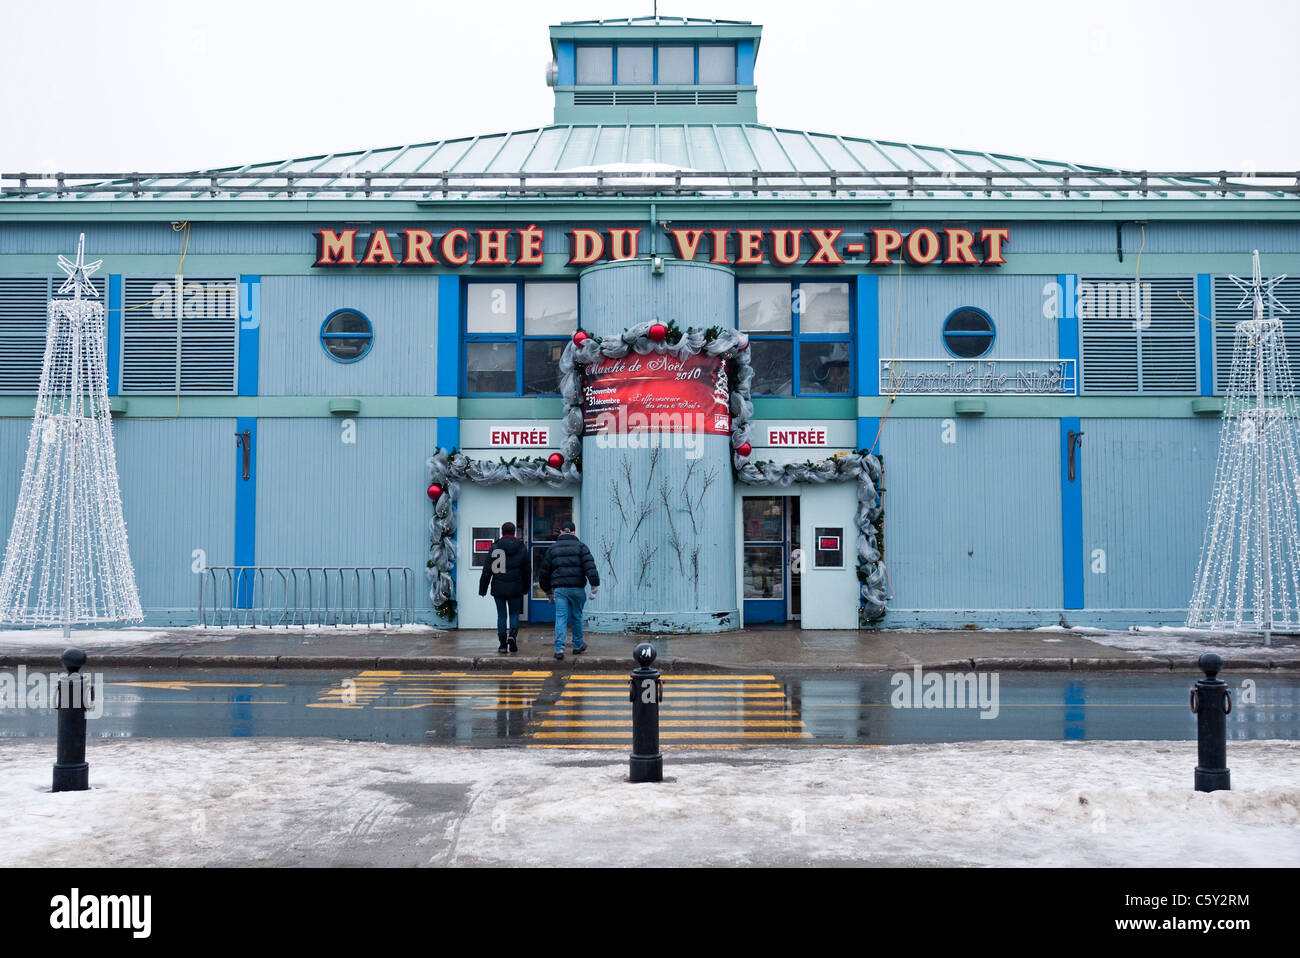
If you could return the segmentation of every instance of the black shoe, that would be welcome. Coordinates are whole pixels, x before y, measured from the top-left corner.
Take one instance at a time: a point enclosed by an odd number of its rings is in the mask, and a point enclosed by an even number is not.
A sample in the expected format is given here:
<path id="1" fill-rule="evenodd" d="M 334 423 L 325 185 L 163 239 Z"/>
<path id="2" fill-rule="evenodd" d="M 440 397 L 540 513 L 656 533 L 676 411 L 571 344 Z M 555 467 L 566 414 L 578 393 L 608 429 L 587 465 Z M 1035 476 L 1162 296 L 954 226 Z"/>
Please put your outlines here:
<path id="1" fill-rule="evenodd" d="M 581 655 L 585 653 L 589 648 L 584 644 L 581 648 L 574 648 L 574 655 Z"/>
<path id="2" fill-rule="evenodd" d="M 518 650 L 517 643 L 517 629 L 511 631 L 508 637 L 508 652 L 511 654 L 517 654 Z"/>
<path id="3" fill-rule="evenodd" d="M 558 652 L 553 655 L 556 660 L 563 660 L 564 656 L 563 652 Z"/>
<path id="4" fill-rule="evenodd" d="M 507 641 L 506 637 L 499 637 L 499 646 L 497 653 L 502 655 L 507 654 L 508 650 Z"/>

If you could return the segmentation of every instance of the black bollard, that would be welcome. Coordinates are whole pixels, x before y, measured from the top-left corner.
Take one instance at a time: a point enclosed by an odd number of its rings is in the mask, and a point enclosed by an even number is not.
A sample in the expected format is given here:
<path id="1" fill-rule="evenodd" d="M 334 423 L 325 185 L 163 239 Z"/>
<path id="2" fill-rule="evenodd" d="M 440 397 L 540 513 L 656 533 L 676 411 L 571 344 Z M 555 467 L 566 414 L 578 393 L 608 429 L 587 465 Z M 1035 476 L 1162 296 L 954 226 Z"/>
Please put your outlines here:
<path id="1" fill-rule="evenodd" d="M 639 667 L 632 671 L 629 683 L 630 700 L 632 704 L 632 721 L 633 749 L 630 759 L 630 781 L 634 783 L 643 782 L 661 782 L 663 778 L 663 761 L 659 746 L 659 704 L 662 699 L 663 687 L 660 670 L 652 668 L 657 655 L 651 643 L 641 643 L 634 648 L 633 656 Z"/>
<path id="2" fill-rule="evenodd" d="M 57 711 L 57 760 L 53 767 L 53 791 L 88 790 L 88 764 L 85 760 L 86 740 L 86 708 L 91 703 L 92 687 L 79 672 L 87 658 L 85 651 L 70 647 L 60 657 L 67 675 L 59 679 L 55 703 Z"/>
<path id="3" fill-rule="evenodd" d="M 1198 742 L 1198 764 L 1195 770 L 1195 791 L 1230 790 L 1230 771 L 1226 765 L 1226 716 L 1231 710 L 1230 692 L 1225 682 L 1217 677 L 1223 666 L 1222 657 L 1212 651 L 1200 655 L 1198 665 L 1206 673 L 1206 678 L 1198 680 L 1190 693 L 1191 709 L 1197 716 Z"/>

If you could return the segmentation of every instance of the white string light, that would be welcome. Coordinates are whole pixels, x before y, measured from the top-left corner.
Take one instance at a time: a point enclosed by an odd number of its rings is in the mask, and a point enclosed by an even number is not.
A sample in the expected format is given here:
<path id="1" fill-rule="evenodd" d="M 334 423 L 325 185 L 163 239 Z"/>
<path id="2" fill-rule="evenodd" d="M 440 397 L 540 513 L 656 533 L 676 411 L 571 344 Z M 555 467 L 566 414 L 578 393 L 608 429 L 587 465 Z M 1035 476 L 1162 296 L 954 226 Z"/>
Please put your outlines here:
<path id="1" fill-rule="evenodd" d="M 58 265 L 68 276 L 56 295 L 72 294 L 72 299 L 54 299 L 50 304 L 43 368 L 18 502 L 0 576 L 0 623 L 19 625 L 62 625 L 67 637 L 72 624 L 141 621 L 142 613 L 129 552 L 120 498 L 107 389 L 104 306 L 83 296 L 99 297 L 89 278 L 103 262 L 84 263 L 84 233 L 74 263 L 60 255 Z"/>
<path id="2" fill-rule="evenodd" d="M 1253 318 L 1236 324 L 1230 381 L 1225 397 L 1219 453 L 1205 536 L 1188 619 L 1188 627 L 1262 632 L 1266 646 L 1273 631 L 1300 629 L 1300 452 L 1297 448 L 1297 401 L 1286 349 L 1282 319 L 1264 317 L 1265 297 L 1281 312 L 1288 312 L 1271 292 L 1286 276 L 1262 280 L 1258 251 L 1254 252 L 1252 281 L 1228 277 L 1245 295 L 1238 309 L 1253 304 Z"/>

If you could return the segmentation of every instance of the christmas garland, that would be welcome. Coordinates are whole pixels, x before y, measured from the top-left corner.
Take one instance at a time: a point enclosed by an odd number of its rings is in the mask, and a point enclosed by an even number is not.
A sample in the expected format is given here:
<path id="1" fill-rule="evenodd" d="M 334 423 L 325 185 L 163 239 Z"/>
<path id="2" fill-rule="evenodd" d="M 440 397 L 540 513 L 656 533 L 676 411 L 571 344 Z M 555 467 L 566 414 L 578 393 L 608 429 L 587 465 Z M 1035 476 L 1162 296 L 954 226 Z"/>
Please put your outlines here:
<path id="1" fill-rule="evenodd" d="M 642 355 L 653 353 L 667 354 L 683 361 L 703 351 L 735 363 L 730 392 L 730 437 L 735 469 L 745 466 L 750 450 L 749 429 L 753 414 L 751 391 L 753 372 L 749 350 L 749 336 L 730 327 L 690 328 L 681 330 L 673 319 L 667 323 L 645 322 L 633 326 L 617 336 L 598 338 L 580 330 L 565 348 L 560 360 L 560 388 L 564 406 L 562 453 L 569 462 L 580 461 L 583 423 L 581 374 L 579 368 L 606 359 L 620 359 L 632 352 Z"/>
<path id="2" fill-rule="evenodd" d="M 858 506 L 854 517 L 858 532 L 857 575 L 860 585 L 860 623 L 864 624 L 879 618 L 885 613 L 889 596 L 888 582 L 880 546 L 883 509 L 878 490 L 882 477 L 882 469 L 877 457 L 865 451 L 854 453 L 838 453 L 825 460 L 798 463 L 746 462 L 737 469 L 736 479 L 745 484 L 787 487 L 796 482 L 818 484 L 833 481 L 856 480 Z"/>
<path id="3" fill-rule="evenodd" d="M 562 462 L 558 467 L 539 457 L 502 458 L 497 462 L 470 459 L 457 451 L 439 448 L 427 463 L 430 478 L 429 497 L 434 501 L 434 515 L 430 522 L 431 552 L 425 572 L 431 583 L 430 594 L 436 613 L 445 621 L 452 621 L 456 615 L 454 571 L 456 558 L 455 541 L 456 522 L 454 505 L 458 498 L 460 483 L 464 481 L 487 485 L 509 482 L 524 483 L 543 483 L 554 488 L 581 481 L 580 471 L 572 461 Z"/>
<path id="4" fill-rule="evenodd" d="M 455 619 L 455 505 L 462 480 L 488 485 L 505 482 L 542 483 L 554 487 L 581 482 L 581 442 L 583 428 L 581 367 L 606 359 L 621 359 L 631 352 L 668 354 L 684 360 L 703 351 L 734 363 L 730 396 L 730 441 L 736 480 L 749 485 L 779 485 L 857 480 L 858 577 L 860 584 L 860 619 L 865 622 L 879 618 L 887 610 L 888 586 L 880 545 L 880 522 L 883 512 L 878 491 L 882 473 L 878 458 L 866 452 L 840 453 L 820 462 L 784 463 L 751 460 L 750 426 L 753 418 L 752 387 L 753 374 L 747 334 L 728 327 L 681 330 L 672 319 L 667 323 L 640 322 L 617 336 L 598 338 L 579 330 L 565 348 L 560 359 L 560 389 L 564 407 L 560 453 L 544 459 L 535 456 L 496 461 L 472 460 L 454 450 L 438 449 L 428 461 L 430 481 L 429 494 L 434 503 L 431 550 L 427 570 L 435 612 L 446 622 Z"/>

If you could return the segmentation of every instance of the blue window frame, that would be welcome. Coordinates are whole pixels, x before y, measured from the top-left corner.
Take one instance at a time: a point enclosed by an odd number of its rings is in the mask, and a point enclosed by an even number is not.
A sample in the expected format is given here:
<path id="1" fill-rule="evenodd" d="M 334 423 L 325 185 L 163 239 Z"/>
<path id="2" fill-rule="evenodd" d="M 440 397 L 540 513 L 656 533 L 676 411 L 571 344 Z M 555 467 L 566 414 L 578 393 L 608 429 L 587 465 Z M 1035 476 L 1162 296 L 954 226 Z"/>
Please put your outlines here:
<path id="1" fill-rule="evenodd" d="M 757 396 L 789 396 L 848 395 L 854 394 L 853 342 L 855 319 L 851 283 L 814 280 L 738 282 L 737 286 L 737 327 L 750 335 L 751 362 L 754 368 L 753 394 Z"/>
<path id="2" fill-rule="evenodd" d="M 339 363 L 352 363 L 358 361 L 368 354 L 373 345 L 374 337 L 373 327 L 367 316 L 352 308 L 343 308 L 331 312 L 322 323 L 320 337 L 322 348 L 330 358 Z"/>
<path id="3" fill-rule="evenodd" d="M 996 329 L 988 313 L 976 307 L 960 307 L 947 315 L 942 328 L 942 337 L 945 348 L 952 356 L 961 359 L 974 359 L 986 355 L 992 347 L 996 338 Z"/>
<path id="4" fill-rule="evenodd" d="M 580 85 L 626 85 L 636 81 L 619 77 L 619 50 L 631 48 L 652 49 L 652 84 L 700 85 L 700 47 L 721 51 L 730 50 L 730 60 L 729 75 L 720 75 L 706 81 L 706 85 L 731 85 L 736 84 L 739 54 L 735 43 L 695 43 L 678 41 L 661 43 L 646 42 L 616 43 L 580 43 L 575 45 L 575 84 Z M 691 51 L 691 79 L 660 79 L 660 48 L 686 49 Z M 609 51 L 609 70 L 605 72 L 603 51 Z M 592 71 L 600 73 L 600 79 L 592 79 Z M 590 51 L 583 57 L 583 50 Z"/>
<path id="5" fill-rule="evenodd" d="M 462 396 L 558 396 L 558 362 L 560 354 L 578 327 L 577 284 L 571 281 L 527 280 L 470 280 L 465 282 L 461 320 L 464 348 Z"/>

